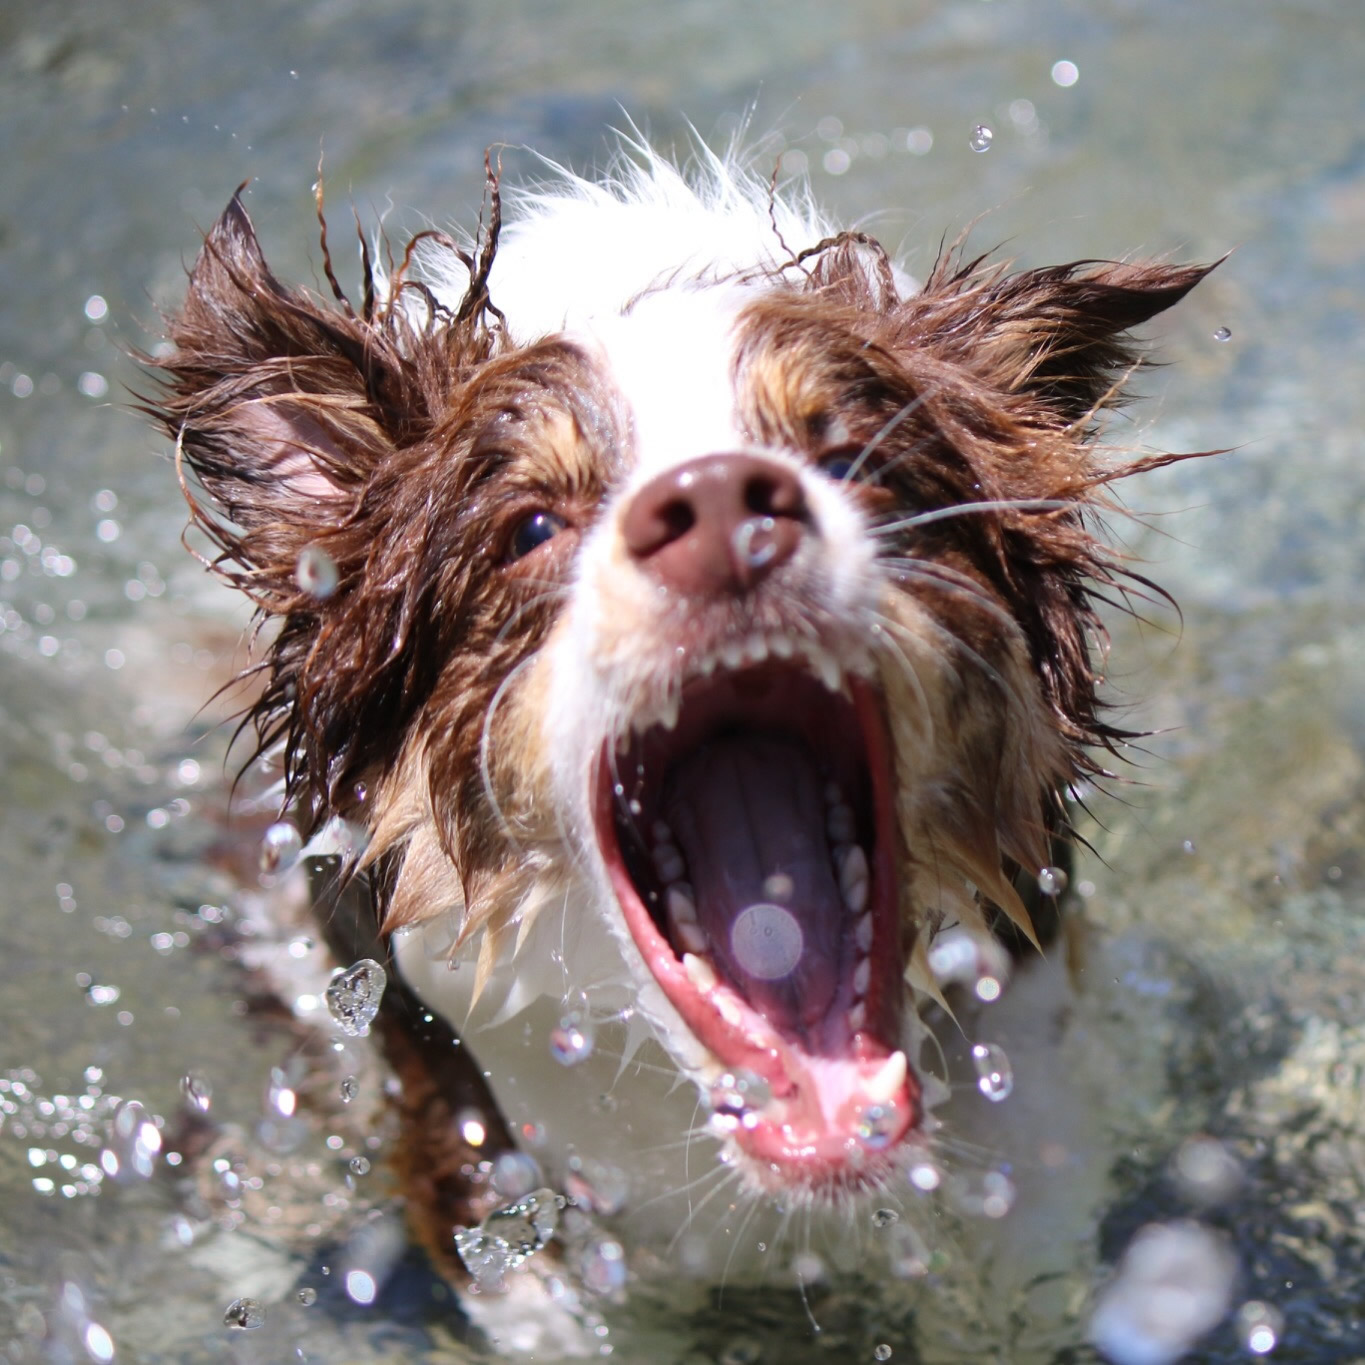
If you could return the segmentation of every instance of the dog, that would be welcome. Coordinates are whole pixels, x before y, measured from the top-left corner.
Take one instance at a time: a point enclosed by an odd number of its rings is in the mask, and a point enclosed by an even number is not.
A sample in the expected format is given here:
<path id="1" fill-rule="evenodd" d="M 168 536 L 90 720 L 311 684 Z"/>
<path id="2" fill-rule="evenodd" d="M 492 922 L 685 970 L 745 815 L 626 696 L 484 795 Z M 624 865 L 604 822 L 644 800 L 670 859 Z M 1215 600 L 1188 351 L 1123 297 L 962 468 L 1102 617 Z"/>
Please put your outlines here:
<path id="1" fill-rule="evenodd" d="M 1096 532 L 1114 481 L 1178 457 L 1119 458 L 1099 438 L 1140 358 L 1131 331 L 1185 297 L 1209 266 L 1089 261 L 1022 271 L 946 248 L 918 287 L 872 236 L 827 223 L 804 186 L 758 176 L 739 156 L 702 154 L 687 168 L 634 143 L 596 180 L 553 168 L 547 183 L 505 197 L 487 164 L 487 220 L 471 238 L 419 231 L 396 260 L 362 238 L 359 303 L 338 283 L 323 221 L 322 260 L 331 300 L 280 282 L 268 268 L 239 192 L 203 242 L 148 408 L 172 439 L 194 522 L 217 547 L 212 569 L 251 599 L 267 627 L 250 716 L 260 749 L 283 755 L 284 802 L 305 832 L 348 830 L 341 880 L 318 914 L 340 966 L 363 960 L 387 982 L 374 1023 L 401 1086 L 398 1167 L 414 1232 L 449 1277 L 493 1290 L 571 1211 L 616 1225 L 700 1276 L 729 1269 L 754 1209 L 812 1218 L 934 1185 L 940 1083 L 921 1062 L 922 1007 L 957 979 L 999 987 L 1014 949 L 1037 941 L 1029 902 L 1053 919 L 1071 792 L 1096 779 L 1128 737 L 1104 712 L 1101 595 L 1123 589 L 1127 572 Z M 620 1248 L 598 1234 L 586 1278 L 619 1285 Z"/>

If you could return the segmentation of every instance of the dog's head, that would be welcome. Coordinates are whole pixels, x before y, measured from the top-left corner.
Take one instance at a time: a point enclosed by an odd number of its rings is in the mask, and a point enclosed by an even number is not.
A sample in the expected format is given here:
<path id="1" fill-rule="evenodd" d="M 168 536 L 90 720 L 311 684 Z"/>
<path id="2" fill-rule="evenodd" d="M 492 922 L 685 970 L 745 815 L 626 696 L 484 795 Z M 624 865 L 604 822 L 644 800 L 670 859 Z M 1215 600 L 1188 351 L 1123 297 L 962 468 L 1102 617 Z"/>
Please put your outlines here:
<path id="1" fill-rule="evenodd" d="M 238 199 L 210 232 L 173 331 L 158 414 L 194 475 L 193 514 L 223 551 L 217 567 L 273 620 L 255 718 L 263 746 L 283 744 L 290 798 L 314 826 L 333 814 L 363 823 L 387 932 L 453 915 L 452 952 L 477 951 L 474 993 L 505 977 L 510 1000 L 628 982 L 634 1008 L 709 1098 L 718 1130 L 760 1186 L 825 1193 L 877 1180 L 926 1126 L 909 982 L 929 983 L 925 947 L 945 921 L 982 935 L 1000 914 L 1030 932 L 1012 875 L 1045 866 L 1067 786 L 1090 776 L 1117 735 L 1101 718 L 1094 591 L 1116 575 L 1091 526 L 1122 466 L 1101 455 L 1094 432 L 1136 362 L 1128 331 L 1179 300 L 1205 271 L 1162 264 L 1085 263 L 1017 273 L 948 253 L 916 292 L 865 235 L 831 233 L 723 166 L 699 194 L 655 162 L 624 188 L 576 187 L 536 198 L 498 246 L 498 219 L 473 252 L 431 233 L 383 275 L 366 261 L 364 304 L 325 303 L 274 279 Z M 535 932 L 547 916 L 581 944 L 579 980 Z M 336 582 L 308 582 L 313 560 Z"/>

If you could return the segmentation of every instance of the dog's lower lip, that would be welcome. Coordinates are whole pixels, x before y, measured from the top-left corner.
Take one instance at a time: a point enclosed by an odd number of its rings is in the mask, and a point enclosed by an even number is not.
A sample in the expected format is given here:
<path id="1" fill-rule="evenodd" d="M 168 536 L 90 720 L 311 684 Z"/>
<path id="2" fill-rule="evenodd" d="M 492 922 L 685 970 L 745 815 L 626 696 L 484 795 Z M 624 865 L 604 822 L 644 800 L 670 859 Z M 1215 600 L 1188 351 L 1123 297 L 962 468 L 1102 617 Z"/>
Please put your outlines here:
<path id="1" fill-rule="evenodd" d="M 720 1074 L 750 1071 L 763 1080 L 764 1100 L 742 1115 L 715 1113 L 718 1121 L 781 1182 L 846 1182 L 869 1150 L 880 1151 L 900 1141 L 918 1121 L 919 1085 L 898 1047 L 903 991 L 897 879 L 894 795 L 882 701 L 870 684 L 852 679 L 849 700 L 835 698 L 788 664 L 775 661 L 700 684 L 685 698 L 676 731 L 649 733 L 621 754 L 604 743 L 597 780 L 597 838 L 627 925 L 651 973 Z M 821 986 L 814 1001 L 786 982 L 787 998 L 771 996 L 750 960 L 747 975 L 724 945 L 712 945 L 696 918 L 678 849 L 666 842 L 657 847 L 652 868 L 640 831 L 666 832 L 662 775 L 644 781 L 646 769 L 684 773 L 683 783 L 701 781 L 687 766 L 705 762 L 708 745 L 731 762 L 762 769 L 762 746 L 779 750 L 776 772 L 799 775 L 804 762 L 828 782 L 827 806 L 837 891 L 824 890 L 824 912 L 791 902 L 790 914 L 765 900 L 744 909 L 703 904 L 700 917 L 724 929 L 776 933 L 774 977 L 808 972 Z M 782 733 L 803 726 L 829 729 L 838 740 L 812 741 L 819 758 L 802 759 L 800 738 Z M 823 941 L 798 968 L 802 929 Z M 680 821 L 699 798 L 670 793 Z M 712 850 L 718 837 L 693 834 L 692 850 Z M 842 894 L 841 918 L 830 928 L 828 903 Z M 799 712 L 817 711 L 818 716 L 783 717 L 780 702 Z M 784 957 L 783 932 L 795 935 L 790 959 Z M 711 870 L 693 869 L 696 881 L 715 880 Z M 820 967 L 822 957 L 843 962 L 838 969 Z M 841 842 L 853 825 L 858 843 Z M 683 921 L 664 912 L 669 899 Z M 783 745 L 795 752 L 781 761 Z"/>

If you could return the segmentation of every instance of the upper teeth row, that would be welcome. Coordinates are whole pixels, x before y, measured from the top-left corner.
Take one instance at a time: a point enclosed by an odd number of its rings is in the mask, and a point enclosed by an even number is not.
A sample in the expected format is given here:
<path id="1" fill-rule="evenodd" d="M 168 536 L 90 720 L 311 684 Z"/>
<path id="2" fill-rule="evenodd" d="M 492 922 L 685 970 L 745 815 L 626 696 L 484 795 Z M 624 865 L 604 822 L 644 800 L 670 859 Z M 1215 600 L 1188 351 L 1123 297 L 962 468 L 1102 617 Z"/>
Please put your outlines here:
<path id="1" fill-rule="evenodd" d="M 788 633 L 767 633 L 755 632 L 741 639 L 727 640 L 710 653 L 688 662 L 685 675 L 709 677 L 718 671 L 734 672 L 773 658 L 788 660 L 799 657 L 813 675 L 828 691 L 848 695 L 844 666 L 832 652 L 807 636 Z M 657 724 L 670 731 L 676 727 L 680 713 L 681 687 L 676 685 L 640 709 L 631 721 L 631 730 L 640 735 Z M 623 733 L 618 744 L 624 748 L 628 737 Z"/>

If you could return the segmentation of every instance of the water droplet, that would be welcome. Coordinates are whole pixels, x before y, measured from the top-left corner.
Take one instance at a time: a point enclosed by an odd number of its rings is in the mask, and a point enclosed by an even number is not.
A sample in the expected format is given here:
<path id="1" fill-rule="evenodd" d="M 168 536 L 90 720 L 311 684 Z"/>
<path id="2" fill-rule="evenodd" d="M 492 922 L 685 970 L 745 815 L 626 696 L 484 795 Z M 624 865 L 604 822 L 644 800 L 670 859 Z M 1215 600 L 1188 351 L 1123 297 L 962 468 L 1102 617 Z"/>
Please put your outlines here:
<path id="1" fill-rule="evenodd" d="M 565 1066 L 574 1066 L 592 1054 L 595 1038 L 595 1030 L 591 1019 L 581 1012 L 575 1011 L 565 1015 L 549 1035 L 550 1052 L 556 1061 Z"/>
<path id="2" fill-rule="evenodd" d="M 623 1245 L 613 1237 L 601 1236 L 593 1239 L 584 1249 L 578 1259 L 579 1272 L 587 1288 L 596 1295 L 610 1296 L 618 1293 L 625 1285 L 627 1270 Z"/>
<path id="3" fill-rule="evenodd" d="M 978 1089 L 987 1099 L 999 1103 L 1008 1097 L 1013 1087 L 1012 1067 L 1003 1049 L 994 1044 L 977 1044 L 972 1047 L 973 1064 L 978 1077 Z"/>
<path id="4" fill-rule="evenodd" d="M 891 1225 L 898 1221 L 899 1214 L 894 1210 L 889 1208 L 879 1208 L 872 1213 L 871 1218 L 873 1226 L 880 1229 Z"/>
<path id="5" fill-rule="evenodd" d="M 488 1131 L 485 1116 L 481 1111 L 473 1107 L 466 1107 L 456 1114 L 456 1125 L 464 1141 L 474 1147 L 481 1147 L 486 1140 Z"/>
<path id="6" fill-rule="evenodd" d="M 162 1142 L 160 1131 L 143 1106 L 135 1100 L 125 1100 L 116 1109 L 111 1127 L 109 1146 L 101 1153 L 100 1163 L 106 1174 L 112 1176 L 150 1178 L 154 1172 L 154 1163 L 161 1150 Z"/>
<path id="7" fill-rule="evenodd" d="M 316 1289 L 312 1287 L 303 1287 L 298 1289 L 295 1296 L 298 1303 L 306 1308 L 316 1303 L 318 1295 Z"/>
<path id="8" fill-rule="evenodd" d="M 494 1162 L 491 1184 L 497 1193 L 508 1199 L 520 1199 L 539 1186 L 543 1178 L 539 1163 L 530 1155 L 517 1151 L 508 1151 L 499 1155 Z"/>
<path id="9" fill-rule="evenodd" d="M 708 1093 L 709 1102 L 714 1114 L 742 1123 L 751 1124 L 756 1120 L 758 1111 L 765 1107 L 771 1098 L 771 1089 L 766 1080 L 755 1072 L 742 1068 L 732 1072 L 723 1073 L 711 1083 Z"/>
<path id="10" fill-rule="evenodd" d="M 980 1201 L 980 1210 L 984 1216 L 994 1219 L 1002 1218 L 1008 1213 L 1016 1198 L 1016 1189 L 1009 1177 L 1002 1171 L 988 1171 L 982 1178 Z"/>
<path id="11" fill-rule="evenodd" d="M 1266 1355 L 1274 1349 L 1283 1333 L 1284 1323 L 1283 1315 L 1273 1306 L 1258 1300 L 1249 1300 L 1241 1306 L 1236 1315 L 1237 1332 L 1242 1342 L 1248 1350 L 1257 1355 Z"/>
<path id="12" fill-rule="evenodd" d="M 326 1003 L 331 1017 L 343 1033 L 349 1036 L 365 1036 L 376 1016 L 387 981 L 386 972 L 380 964 L 372 959 L 363 959 L 349 968 L 335 974 L 325 991 Z"/>
<path id="13" fill-rule="evenodd" d="M 339 573 L 336 563 L 326 551 L 317 545 L 310 545 L 301 550 L 296 563 L 296 582 L 302 591 L 319 600 L 326 600 L 336 591 L 339 580 Z"/>
<path id="14" fill-rule="evenodd" d="M 873 1353 L 875 1361 L 882 1362 L 889 1360 L 893 1353 L 892 1347 L 886 1343 L 880 1343 L 875 1348 Z"/>
<path id="15" fill-rule="evenodd" d="M 251 1298 L 240 1298 L 235 1300 L 228 1306 L 223 1319 L 224 1325 L 230 1328 L 240 1330 L 250 1330 L 259 1328 L 264 1325 L 266 1318 L 265 1307 L 258 1301 Z"/>
<path id="16" fill-rule="evenodd" d="M 339 1091 L 341 1099 L 344 1104 L 349 1104 L 356 1098 L 359 1092 L 359 1084 L 355 1076 L 347 1076 L 340 1081 Z"/>
<path id="17" fill-rule="evenodd" d="M 212 1100 L 212 1086 L 206 1078 L 197 1073 L 188 1073 L 181 1079 L 181 1090 L 189 1108 L 205 1114 L 210 1108 Z"/>
<path id="18" fill-rule="evenodd" d="M 985 125 L 977 125 L 973 130 L 968 145 L 973 152 L 982 153 L 988 150 L 992 144 L 994 137 L 993 130 Z"/>
<path id="19" fill-rule="evenodd" d="M 860 1111 L 854 1125 L 854 1132 L 863 1145 L 874 1150 L 881 1150 L 891 1145 L 905 1128 L 906 1120 L 899 1104 L 894 1100 L 884 1103 L 865 1105 Z"/>
<path id="20" fill-rule="evenodd" d="M 481 1286 L 491 1288 L 498 1286 L 505 1271 L 516 1268 L 543 1248 L 554 1234 L 565 1201 L 548 1188 L 542 1188 L 518 1200 L 492 1211 L 477 1228 L 457 1228 L 453 1234 L 456 1251 L 466 1268 Z"/>
<path id="21" fill-rule="evenodd" d="M 270 826 L 263 836 L 259 860 L 261 872 L 269 877 L 284 872 L 294 865 L 301 853 L 303 844 L 300 833 L 290 821 L 280 821 Z"/>
<path id="22" fill-rule="evenodd" d="M 753 978 L 765 981 L 777 981 L 789 976 L 801 960 L 804 950 L 804 934 L 799 922 L 791 912 L 776 904 L 760 902 L 748 906 L 736 916 L 730 931 L 731 947 L 738 965 Z"/>
<path id="23" fill-rule="evenodd" d="M 1136 1365 L 1140 1362 L 1178 1360 L 1228 1312 L 1239 1268 L 1236 1254 L 1224 1236 L 1195 1222 L 1152 1224 L 1140 1229 L 1121 1257 L 1114 1277 L 1101 1293 L 1090 1323 L 1090 1339 L 1115 1365 Z"/>
<path id="24" fill-rule="evenodd" d="M 349 1168 L 352 1174 L 358 1176 L 363 1176 L 369 1173 L 371 1166 L 370 1160 L 362 1155 L 357 1155 L 350 1160 L 349 1164 Z"/>
<path id="25" fill-rule="evenodd" d="M 1039 870 L 1037 879 L 1039 888 L 1043 895 L 1051 897 L 1059 896 L 1067 889 L 1068 879 L 1066 872 L 1062 868 L 1054 866 L 1045 866 Z"/>
<path id="26" fill-rule="evenodd" d="M 1196 1135 L 1185 1140 L 1177 1150 L 1173 1164 L 1176 1179 L 1186 1197 L 1206 1205 L 1222 1202 L 1235 1193 L 1242 1180 L 1242 1168 L 1233 1153 L 1218 1139 L 1204 1135 Z"/>
<path id="27" fill-rule="evenodd" d="M 1230 329 L 1225 326 L 1221 326 L 1214 331 L 1213 336 L 1214 340 L 1220 342 L 1226 342 L 1230 339 L 1232 334 Z"/>
<path id="28" fill-rule="evenodd" d="M 909 1178 L 912 1185 L 917 1189 L 923 1192 L 930 1192 L 938 1188 L 942 1180 L 941 1173 L 933 1163 L 928 1161 L 920 1161 L 911 1167 L 909 1171 Z"/>

